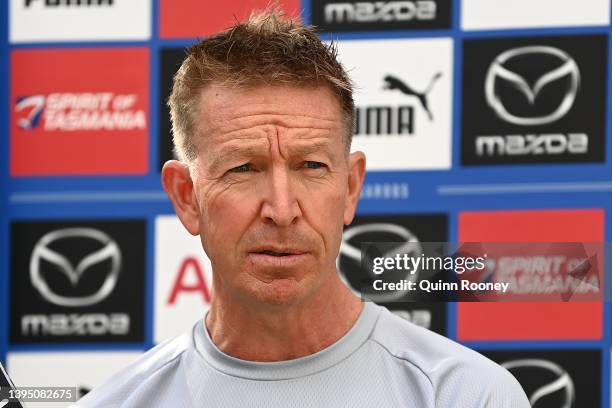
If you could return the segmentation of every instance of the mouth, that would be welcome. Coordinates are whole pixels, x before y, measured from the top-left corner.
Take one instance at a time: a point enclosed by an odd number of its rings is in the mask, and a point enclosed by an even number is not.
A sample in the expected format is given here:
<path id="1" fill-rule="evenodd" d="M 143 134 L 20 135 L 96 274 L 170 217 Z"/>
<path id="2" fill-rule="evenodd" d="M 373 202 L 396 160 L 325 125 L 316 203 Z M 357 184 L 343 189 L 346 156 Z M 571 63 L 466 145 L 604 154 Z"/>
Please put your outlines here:
<path id="1" fill-rule="evenodd" d="M 299 265 L 307 259 L 307 253 L 303 251 L 291 248 L 269 247 L 259 247 L 249 252 L 249 257 L 252 263 L 266 268 L 266 266 L 273 267 L 290 267 Z"/>
<path id="2" fill-rule="evenodd" d="M 300 255 L 306 252 L 295 247 L 291 246 L 268 244 L 267 245 L 263 245 L 252 248 L 249 252 L 255 254 L 267 255 L 272 256 L 279 257 L 295 255 Z"/>
<path id="3" fill-rule="evenodd" d="M 272 256 L 279 257 L 294 255 L 297 255 L 297 253 L 289 252 L 279 252 L 271 250 L 262 250 L 264 251 L 259 251 L 255 253 Z"/>

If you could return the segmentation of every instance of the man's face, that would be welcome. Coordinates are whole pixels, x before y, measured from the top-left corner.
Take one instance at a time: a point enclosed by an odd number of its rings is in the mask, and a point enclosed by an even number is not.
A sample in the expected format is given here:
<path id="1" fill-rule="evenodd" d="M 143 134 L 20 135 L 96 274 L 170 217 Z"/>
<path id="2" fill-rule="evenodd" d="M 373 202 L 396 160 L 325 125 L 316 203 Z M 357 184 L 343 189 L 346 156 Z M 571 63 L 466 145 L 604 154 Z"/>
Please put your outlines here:
<path id="1" fill-rule="evenodd" d="M 230 89 L 212 85 L 204 89 L 201 96 L 198 143 L 198 159 L 193 181 L 194 217 L 180 217 L 190 233 L 199 233 L 205 250 L 212 262 L 216 282 L 215 289 L 248 300 L 273 304 L 296 303 L 315 292 L 336 272 L 335 265 L 344 224 L 352 221 L 363 176 L 365 161 L 361 153 L 347 154 L 345 149 L 343 119 L 338 101 L 327 87 L 259 86 L 242 89 Z"/>

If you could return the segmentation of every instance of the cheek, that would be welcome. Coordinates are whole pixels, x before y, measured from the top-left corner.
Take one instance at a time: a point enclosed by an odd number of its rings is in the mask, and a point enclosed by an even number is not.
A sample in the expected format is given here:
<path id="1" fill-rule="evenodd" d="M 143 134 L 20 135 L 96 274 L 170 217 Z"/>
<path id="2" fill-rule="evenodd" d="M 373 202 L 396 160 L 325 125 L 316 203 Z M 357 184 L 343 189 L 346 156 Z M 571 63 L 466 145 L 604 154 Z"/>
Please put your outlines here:
<path id="1" fill-rule="evenodd" d="M 343 220 L 345 201 L 345 195 L 341 188 L 331 189 L 324 194 L 320 194 L 319 199 L 311 200 L 314 217 L 313 221 L 316 225 L 316 228 L 322 236 L 327 252 L 334 253 L 339 245 L 341 239 L 343 227 Z"/>
<path id="2" fill-rule="evenodd" d="M 252 222 L 256 210 L 253 199 L 242 194 L 238 194 L 227 191 L 224 191 L 219 194 L 211 194 L 205 199 L 201 213 L 202 214 L 201 231 L 204 237 L 205 247 L 210 255 L 226 256 L 235 251 L 239 240 Z M 206 239 L 207 236 L 213 238 L 210 240 Z"/>

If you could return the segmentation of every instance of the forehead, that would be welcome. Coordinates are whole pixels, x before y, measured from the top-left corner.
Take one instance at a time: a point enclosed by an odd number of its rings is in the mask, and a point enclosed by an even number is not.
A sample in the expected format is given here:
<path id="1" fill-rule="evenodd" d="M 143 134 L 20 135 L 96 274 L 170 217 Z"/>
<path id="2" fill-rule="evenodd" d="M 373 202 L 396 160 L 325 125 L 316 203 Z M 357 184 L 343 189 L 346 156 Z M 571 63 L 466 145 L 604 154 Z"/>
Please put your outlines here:
<path id="1" fill-rule="evenodd" d="M 205 137 L 220 137 L 268 125 L 299 132 L 327 132 L 334 135 L 342 129 L 342 115 L 339 100 L 327 86 L 308 87 L 289 85 L 261 85 L 238 88 L 231 88 L 219 86 L 213 84 L 205 88 L 200 95 L 200 127 L 201 135 Z"/>

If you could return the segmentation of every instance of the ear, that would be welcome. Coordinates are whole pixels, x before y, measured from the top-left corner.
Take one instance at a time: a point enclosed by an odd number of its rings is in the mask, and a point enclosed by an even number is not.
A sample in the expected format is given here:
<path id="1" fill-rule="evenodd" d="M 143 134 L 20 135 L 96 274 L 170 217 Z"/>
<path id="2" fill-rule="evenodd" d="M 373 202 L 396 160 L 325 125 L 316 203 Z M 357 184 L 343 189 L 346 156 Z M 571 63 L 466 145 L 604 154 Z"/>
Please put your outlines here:
<path id="1" fill-rule="evenodd" d="M 351 153 L 349 156 L 348 171 L 348 187 L 347 196 L 345 201 L 344 218 L 344 224 L 349 225 L 352 221 L 354 217 L 362 186 L 364 181 L 365 175 L 366 160 L 363 152 L 358 151 Z"/>
<path id="2" fill-rule="evenodd" d="M 175 160 L 169 160 L 163 166 L 161 175 L 163 187 L 170 199 L 180 220 L 189 233 L 193 235 L 199 235 L 199 209 L 198 204 L 195 198 L 194 189 L 188 165 L 182 162 Z"/>

